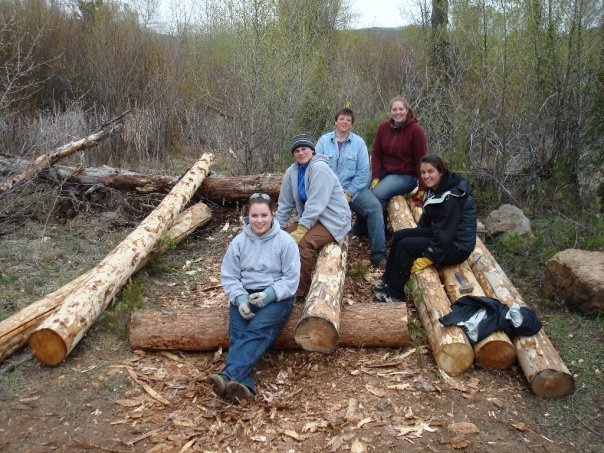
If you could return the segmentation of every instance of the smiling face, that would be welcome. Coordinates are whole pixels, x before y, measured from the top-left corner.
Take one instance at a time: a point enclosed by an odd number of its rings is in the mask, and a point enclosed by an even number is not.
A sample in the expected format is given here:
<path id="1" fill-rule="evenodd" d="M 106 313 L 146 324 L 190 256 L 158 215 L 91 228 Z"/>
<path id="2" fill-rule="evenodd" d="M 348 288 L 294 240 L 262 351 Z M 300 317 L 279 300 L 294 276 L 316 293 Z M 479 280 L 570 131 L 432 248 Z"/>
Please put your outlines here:
<path id="1" fill-rule="evenodd" d="M 342 114 L 338 116 L 335 122 L 335 128 L 339 135 L 346 138 L 350 132 L 353 124 L 353 120 L 351 116 Z"/>
<path id="2" fill-rule="evenodd" d="M 443 176 L 443 173 L 439 172 L 435 166 L 430 163 L 422 162 L 420 166 L 420 171 L 421 177 L 425 185 L 429 188 L 433 190 L 437 188 Z"/>
<path id="3" fill-rule="evenodd" d="M 300 146 L 293 151 L 293 155 L 295 159 L 298 164 L 303 165 L 309 162 L 313 155 L 313 149 L 305 146 Z"/>
<path id="4" fill-rule="evenodd" d="M 407 118 L 407 113 L 408 111 L 402 101 L 393 101 L 390 111 L 390 116 L 392 120 L 396 123 L 400 123 L 404 122 Z"/>
<path id="5" fill-rule="evenodd" d="M 250 205 L 248 218 L 252 230 L 256 235 L 260 236 L 267 232 L 271 227 L 272 222 L 273 218 L 270 208 L 267 203 L 254 203 Z"/>

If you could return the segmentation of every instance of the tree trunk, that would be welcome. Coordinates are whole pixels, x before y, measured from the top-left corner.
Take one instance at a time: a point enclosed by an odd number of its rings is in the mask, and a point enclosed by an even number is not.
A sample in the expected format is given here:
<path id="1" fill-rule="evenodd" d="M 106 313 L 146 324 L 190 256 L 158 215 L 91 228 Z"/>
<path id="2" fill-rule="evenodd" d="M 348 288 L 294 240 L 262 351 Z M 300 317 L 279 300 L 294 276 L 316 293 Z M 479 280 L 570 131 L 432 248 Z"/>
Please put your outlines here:
<path id="1" fill-rule="evenodd" d="M 141 193 L 168 193 L 178 181 L 179 177 L 156 175 L 147 175 L 106 166 L 80 169 L 73 167 L 56 165 L 51 168 L 40 173 L 41 177 L 54 181 L 58 180 L 71 182 L 88 186 L 100 185 L 122 191 L 131 191 Z M 238 176 L 224 176 L 212 174 L 206 177 L 196 195 L 220 204 L 241 201 L 247 201 L 252 194 L 258 192 L 266 193 L 277 201 L 283 174 L 273 174 Z M 19 171 L 27 166 L 32 165 L 30 161 L 20 159 L 12 160 L 0 157 L 0 173 Z"/>
<path id="2" fill-rule="evenodd" d="M 129 340 L 132 349 L 161 350 L 213 351 L 221 347 L 228 348 L 228 308 L 222 305 L 197 309 L 168 310 L 164 309 L 151 309 L 135 311 L 131 316 Z M 339 340 L 338 345 L 344 347 L 403 347 L 408 345 L 409 339 L 407 324 L 406 305 L 402 304 L 361 303 L 342 308 Z M 302 306 L 295 305 L 293 311 L 281 332 L 271 347 L 275 349 L 295 349 L 299 347 L 294 337 L 295 328 L 302 313 Z"/>
<path id="3" fill-rule="evenodd" d="M 472 348 L 461 328 L 452 326 L 444 326 L 440 323 L 439 318 L 450 312 L 449 300 L 441 285 L 438 273 L 433 265 L 411 275 L 412 296 L 423 326 L 427 333 L 429 342 L 433 352 L 437 366 L 448 374 L 453 376 L 461 374 L 472 365 L 474 358 L 474 353 Z M 389 217 L 394 231 L 404 228 L 412 228 L 416 226 L 410 210 L 404 197 L 396 196 L 389 202 Z"/>
<path id="4" fill-rule="evenodd" d="M 481 367 L 498 370 L 505 370 L 511 367 L 516 361 L 516 350 L 509 337 L 503 331 L 498 331 L 491 334 L 474 345 L 475 360 Z M 468 264 L 465 261 L 463 264 L 444 267 L 440 272 L 441 278 L 451 302 L 455 302 L 456 300 L 464 295 L 483 296 L 485 295 Z M 472 290 L 467 289 L 462 293 L 463 287 L 456 276 L 457 272 L 462 278 L 465 285 L 472 286 Z"/>
<path id="5" fill-rule="evenodd" d="M 213 154 L 204 154 L 200 160 L 192 167 L 160 204 L 135 230 L 94 268 L 94 272 L 89 275 L 75 291 L 67 296 L 59 308 L 40 325 L 30 336 L 29 345 L 35 357 L 44 364 L 55 365 L 61 363 L 75 346 L 144 259 L 150 252 L 166 230 L 170 228 L 179 212 L 199 187 L 207 174 L 214 158 Z"/>
<path id="6" fill-rule="evenodd" d="M 52 293 L 33 303 L 6 319 L 0 322 L 0 361 L 4 359 L 22 347 L 27 343 L 29 336 L 46 317 L 60 305 L 67 295 L 74 291 L 87 277 L 94 269 L 78 277 Z M 204 203 L 197 203 L 178 215 L 172 227 L 165 236 L 170 238 L 171 244 L 178 244 L 197 228 L 206 224 L 211 218 L 211 211 Z M 137 268 L 135 273 L 145 266 L 156 256 L 166 251 L 166 243 L 159 243 L 150 255 L 146 256 Z"/>
<path id="7" fill-rule="evenodd" d="M 327 353 L 332 352 L 338 343 L 340 320 L 340 306 L 346 271 L 346 264 L 348 245 L 346 238 L 341 244 L 333 243 L 325 245 L 319 255 L 308 294 L 305 301 L 303 313 L 295 329 L 295 340 L 304 350 Z"/>
<path id="8" fill-rule="evenodd" d="M 42 155 L 37 158 L 28 165 L 22 168 L 18 172 L 5 177 L 0 183 L 0 193 L 7 191 L 17 185 L 33 178 L 42 171 L 53 165 L 61 159 L 77 152 L 85 150 L 99 143 L 106 138 L 107 138 L 111 130 L 107 128 L 103 128 L 102 130 L 79 140 L 64 145 L 48 153 Z M 124 116 L 125 114 L 115 119 L 110 121 L 107 126 Z"/>
<path id="9" fill-rule="evenodd" d="M 534 393 L 539 396 L 558 397 L 568 395 L 574 391 L 574 379 L 551 342 L 542 328 L 534 337 L 516 337 L 514 341 L 520 365 Z M 478 238 L 476 248 L 468 260 L 476 277 L 484 291 L 488 296 L 496 298 L 509 307 L 515 303 L 526 306 L 520 294 L 483 243 Z"/>

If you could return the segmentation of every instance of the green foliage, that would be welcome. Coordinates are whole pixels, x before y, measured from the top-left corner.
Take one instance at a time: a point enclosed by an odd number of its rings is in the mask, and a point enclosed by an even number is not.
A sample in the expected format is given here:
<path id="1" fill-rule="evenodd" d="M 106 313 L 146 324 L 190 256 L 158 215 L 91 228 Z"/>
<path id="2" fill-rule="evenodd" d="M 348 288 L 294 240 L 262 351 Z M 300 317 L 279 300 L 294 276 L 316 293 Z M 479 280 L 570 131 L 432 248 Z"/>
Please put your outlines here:
<path id="1" fill-rule="evenodd" d="M 533 239 L 525 236 L 522 236 L 518 233 L 514 232 L 509 235 L 504 239 L 500 240 L 500 245 L 509 253 L 516 255 L 520 255 L 529 254 L 534 243 Z"/>
<path id="2" fill-rule="evenodd" d="M 0 373 L 0 401 L 7 401 L 12 399 L 22 390 L 24 383 L 23 375 L 19 369 L 15 369 L 4 373 Z"/>
<path id="3" fill-rule="evenodd" d="M 100 320 L 101 324 L 106 326 L 121 337 L 126 340 L 128 332 L 128 326 L 130 315 L 134 310 L 142 308 L 144 304 L 144 284 L 145 274 L 138 274 L 136 280 L 130 280 L 124 287 L 118 297 L 116 302 L 111 309 L 104 312 Z"/>
<path id="4" fill-rule="evenodd" d="M 353 269 L 350 269 L 348 273 L 354 279 L 360 281 L 366 281 L 366 278 L 368 273 L 370 269 L 367 265 L 365 265 L 360 262 L 358 262 Z"/>

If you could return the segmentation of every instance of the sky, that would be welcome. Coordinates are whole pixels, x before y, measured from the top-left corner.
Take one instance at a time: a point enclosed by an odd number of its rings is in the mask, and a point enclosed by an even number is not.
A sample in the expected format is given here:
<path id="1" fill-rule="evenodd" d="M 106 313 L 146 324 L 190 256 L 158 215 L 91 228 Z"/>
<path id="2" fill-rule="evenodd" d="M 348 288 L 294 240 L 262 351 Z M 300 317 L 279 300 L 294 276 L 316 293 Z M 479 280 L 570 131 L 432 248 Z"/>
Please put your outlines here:
<path id="1" fill-rule="evenodd" d="M 352 11 L 361 15 L 352 25 L 353 28 L 381 27 L 399 27 L 407 25 L 412 22 L 413 15 L 416 9 L 416 3 L 412 0 L 350 0 Z"/>

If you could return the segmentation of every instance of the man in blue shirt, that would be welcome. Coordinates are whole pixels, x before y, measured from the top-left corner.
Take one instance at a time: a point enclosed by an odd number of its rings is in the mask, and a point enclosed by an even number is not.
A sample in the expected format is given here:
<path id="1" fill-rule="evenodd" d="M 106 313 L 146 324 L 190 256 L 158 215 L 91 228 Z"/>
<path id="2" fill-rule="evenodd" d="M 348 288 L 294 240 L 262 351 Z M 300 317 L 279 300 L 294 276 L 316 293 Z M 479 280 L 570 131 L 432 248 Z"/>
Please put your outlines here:
<path id="1" fill-rule="evenodd" d="M 386 260 L 385 250 L 386 244 L 383 212 L 380 202 L 369 188 L 371 176 L 367 146 L 362 138 L 351 131 L 354 121 L 354 115 L 351 109 L 345 108 L 337 112 L 335 116 L 335 130 L 325 134 L 316 142 L 316 153 L 327 157 L 331 168 L 337 176 L 344 190 L 346 198 L 352 211 L 356 212 L 357 220 L 353 229 L 353 234 L 362 235 L 361 227 L 366 221 L 371 253 L 371 264 L 384 269 Z"/>

